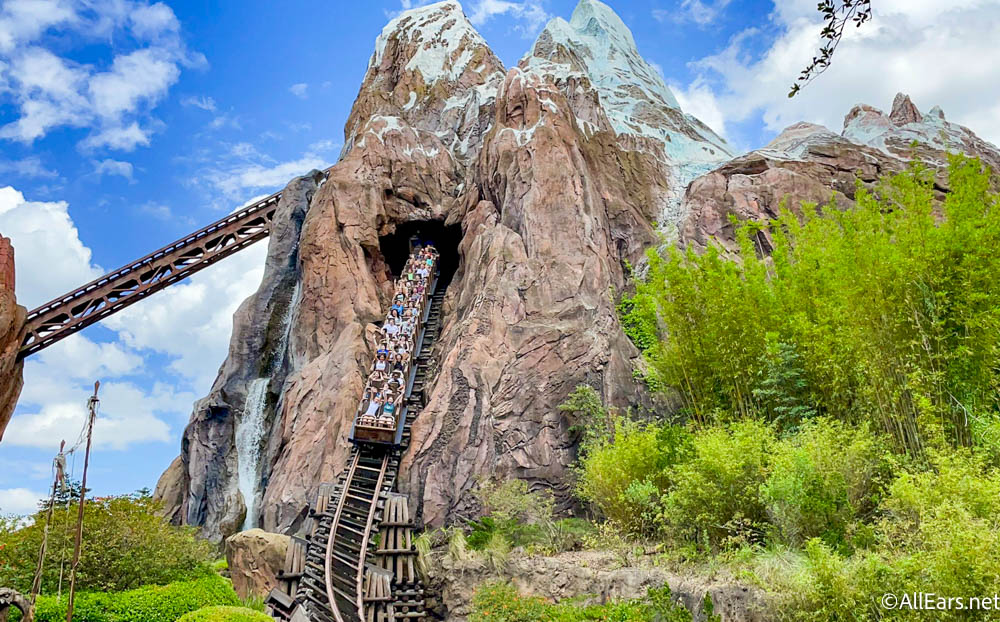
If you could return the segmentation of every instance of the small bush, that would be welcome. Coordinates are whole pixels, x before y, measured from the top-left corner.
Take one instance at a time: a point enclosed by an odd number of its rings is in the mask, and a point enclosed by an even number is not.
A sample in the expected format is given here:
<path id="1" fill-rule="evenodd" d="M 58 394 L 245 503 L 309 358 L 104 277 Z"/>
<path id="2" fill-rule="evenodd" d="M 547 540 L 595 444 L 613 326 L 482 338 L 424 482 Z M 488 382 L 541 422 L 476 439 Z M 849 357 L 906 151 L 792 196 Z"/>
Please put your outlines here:
<path id="1" fill-rule="evenodd" d="M 259 611 L 250 608 L 229 606 L 209 606 L 183 615 L 177 622 L 273 622 L 272 618 Z"/>
<path id="2" fill-rule="evenodd" d="M 535 596 L 523 596 L 509 583 L 490 583 L 480 586 L 475 592 L 472 604 L 473 609 L 469 622 L 578 622 L 595 621 L 618 622 L 691 622 L 693 617 L 690 611 L 672 601 L 669 587 L 655 588 L 650 589 L 647 598 L 622 601 L 612 601 L 599 605 L 582 605 L 569 601 L 551 603 Z M 719 618 L 712 613 L 711 599 L 706 598 L 705 613 L 707 622 L 718 622 Z"/>
<path id="3" fill-rule="evenodd" d="M 217 575 L 210 575 L 194 581 L 177 582 L 162 586 L 146 586 L 133 590 L 116 593 L 83 592 L 76 595 L 73 618 L 77 622 L 174 622 L 183 615 L 210 605 L 224 605 L 239 606 L 241 602 L 227 579 Z M 55 597 L 43 595 L 39 597 L 36 609 L 36 622 L 60 622 L 66 619 L 66 597 L 57 602 Z"/>
<path id="4" fill-rule="evenodd" d="M 671 488 L 670 468 L 688 455 L 691 435 L 683 428 L 672 426 L 645 425 L 619 417 L 615 422 L 614 436 L 595 442 L 581 461 L 578 493 L 581 498 L 591 502 L 608 518 L 627 531 L 637 534 L 648 532 L 652 527 L 660 495 Z"/>
<path id="5" fill-rule="evenodd" d="M 472 612 L 469 618 L 469 622 L 537 622 L 546 619 L 545 615 L 549 606 L 545 601 L 536 597 L 522 597 L 513 586 L 507 583 L 493 583 L 480 586 L 475 592 L 472 602 Z"/>
<path id="6" fill-rule="evenodd" d="M 710 428 L 693 436 L 693 458 L 673 468 L 674 489 L 665 499 L 662 518 L 668 531 L 679 537 L 715 547 L 727 544 L 760 539 L 767 519 L 766 509 L 759 493 L 760 484 L 767 479 L 770 455 L 776 442 L 773 431 L 769 426 L 753 419 L 721 427 Z"/>
<path id="7" fill-rule="evenodd" d="M 772 461 L 771 474 L 761 489 L 762 498 L 781 539 L 787 544 L 798 545 L 811 538 L 820 537 L 833 547 L 842 543 L 849 526 L 859 517 L 869 515 L 876 505 L 886 472 L 886 450 L 864 425 L 855 428 L 836 421 L 821 419 L 804 425 L 799 432 L 777 443 Z"/>
<path id="8" fill-rule="evenodd" d="M 896 565 L 904 572 L 909 588 L 941 594 L 972 596 L 996 593 L 1000 587 L 1000 470 L 986 467 L 982 459 L 967 452 L 956 452 L 934 457 L 932 470 L 912 474 L 904 473 L 892 483 L 883 506 L 884 516 L 877 528 L 882 549 L 887 557 L 897 550 Z"/>

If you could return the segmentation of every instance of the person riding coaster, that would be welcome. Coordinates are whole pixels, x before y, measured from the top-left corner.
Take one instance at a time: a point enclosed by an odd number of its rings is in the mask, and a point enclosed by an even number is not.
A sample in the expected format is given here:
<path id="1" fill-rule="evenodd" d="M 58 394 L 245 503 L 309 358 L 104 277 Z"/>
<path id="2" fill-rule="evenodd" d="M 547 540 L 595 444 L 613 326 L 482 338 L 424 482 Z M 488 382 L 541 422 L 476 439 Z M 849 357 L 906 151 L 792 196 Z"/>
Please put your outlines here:
<path id="1" fill-rule="evenodd" d="M 381 335 L 365 387 L 364 396 L 359 405 L 356 417 L 357 424 L 364 427 L 394 429 L 397 425 L 397 418 L 405 395 L 407 380 L 410 370 L 410 361 L 416 346 L 416 337 L 421 325 L 424 311 L 429 301 L 429 280 L 434 273 L 438 252 L 430 245 L 423 247 L 417 246 L 405 265 L 402 274 L 395 284 L 391 305 L 380 330 Z"/>

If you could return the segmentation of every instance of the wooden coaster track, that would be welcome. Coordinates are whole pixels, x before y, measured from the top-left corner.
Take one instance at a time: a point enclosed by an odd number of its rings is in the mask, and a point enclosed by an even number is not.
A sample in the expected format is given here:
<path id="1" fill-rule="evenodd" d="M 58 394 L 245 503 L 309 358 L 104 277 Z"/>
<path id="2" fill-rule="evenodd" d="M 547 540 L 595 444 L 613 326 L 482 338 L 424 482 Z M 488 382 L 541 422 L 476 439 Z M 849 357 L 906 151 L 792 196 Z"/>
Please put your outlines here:
<path id="1" fill-rule="evenodd" d="M 296 622 L 401 622 L 425 617 L 423 587 L 417 571 L 413 534 L 414 527 L 406 496 L 394 493 L 400 458 L 410 441 L 410 426 L 425 405 L 425 390 L 431 378 L 430 366 L 435 342 L 440 332 L 444 287 L 431 292 L 424 323 L 415 352 L 415 374 L 406 396 L 405 421 L 401 444 L 386 447 L 364 444 L 354 445 L 346 467 L 335 484 L 321 484 L 317 500 L 310 512 L 305 539 L 293 538 L 285 569 L 278 577 L 283 588 L 272 591 L 268 603 L 271 614 L 278 619 Z"/>

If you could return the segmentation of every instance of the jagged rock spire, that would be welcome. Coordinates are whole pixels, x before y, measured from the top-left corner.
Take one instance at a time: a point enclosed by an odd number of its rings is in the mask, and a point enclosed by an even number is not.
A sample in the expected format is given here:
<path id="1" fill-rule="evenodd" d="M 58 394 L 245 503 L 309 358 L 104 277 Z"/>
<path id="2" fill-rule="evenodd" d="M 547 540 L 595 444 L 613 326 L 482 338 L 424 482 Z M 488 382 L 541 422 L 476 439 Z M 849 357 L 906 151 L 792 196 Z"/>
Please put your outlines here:
<path id="1" fill-rule="evenodd" d="M 892 123 L 897 126 L 909 123 L 919 123 L 922 119 L 922 115 L 906 94 L 900 92 L 895 96 L 889 118 Z"/>

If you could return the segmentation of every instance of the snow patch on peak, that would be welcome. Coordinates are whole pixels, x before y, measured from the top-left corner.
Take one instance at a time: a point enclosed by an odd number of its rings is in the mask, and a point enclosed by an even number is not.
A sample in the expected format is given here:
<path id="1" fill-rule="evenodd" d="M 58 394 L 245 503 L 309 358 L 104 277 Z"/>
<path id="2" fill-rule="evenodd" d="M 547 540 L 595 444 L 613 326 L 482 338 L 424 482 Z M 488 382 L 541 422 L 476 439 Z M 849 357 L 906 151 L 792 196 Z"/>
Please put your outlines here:
<path id="1" fill-rule="evenodd" d="M 662 144 L 665 153 L 674 165 L 693 163 L 704 165 L 720 163 L 733 156 L 728 144 L 703 123 L 681 111 L 679 104 L 659 73 L 639 54 L 631 31 L 609 6 L 598 0 L 581 0 L 569 21 L 557 17 L 549 22 L 520 64 L 524 68 L 549 77 L 557 84 L 563 84 L 571 77 L 584 77 L 597 93 L 601 108 L 616 134 L 652 139 Z"/>
<path id="2" fill-rule="evenodd" d="M 369 70 L 381 66 L 387 43 L 393 37 L 411 44 L 415 47 L 415 51 L 405 66 L 406 71 L 420 71 L 426 85 L 444 79 L 456 80 L 463 74 L 475 54 L 474 49 L 489 46 L 465 15 L 460 4 L 455 0 L 445 1 L 411 9 L 403 12 L 388 23 L 376 39 L 375 50 L 369 65 Z"/>
<path id="3" fill-rule="evenodd" d="M 637 49 L 632 32 L 609 6 L 598 0 L 581 0 L 574 10 L 568 25 L 577 31 L 586 33 L 592 36 L 604 35 L 618 43 L 624 49 Z"/>

